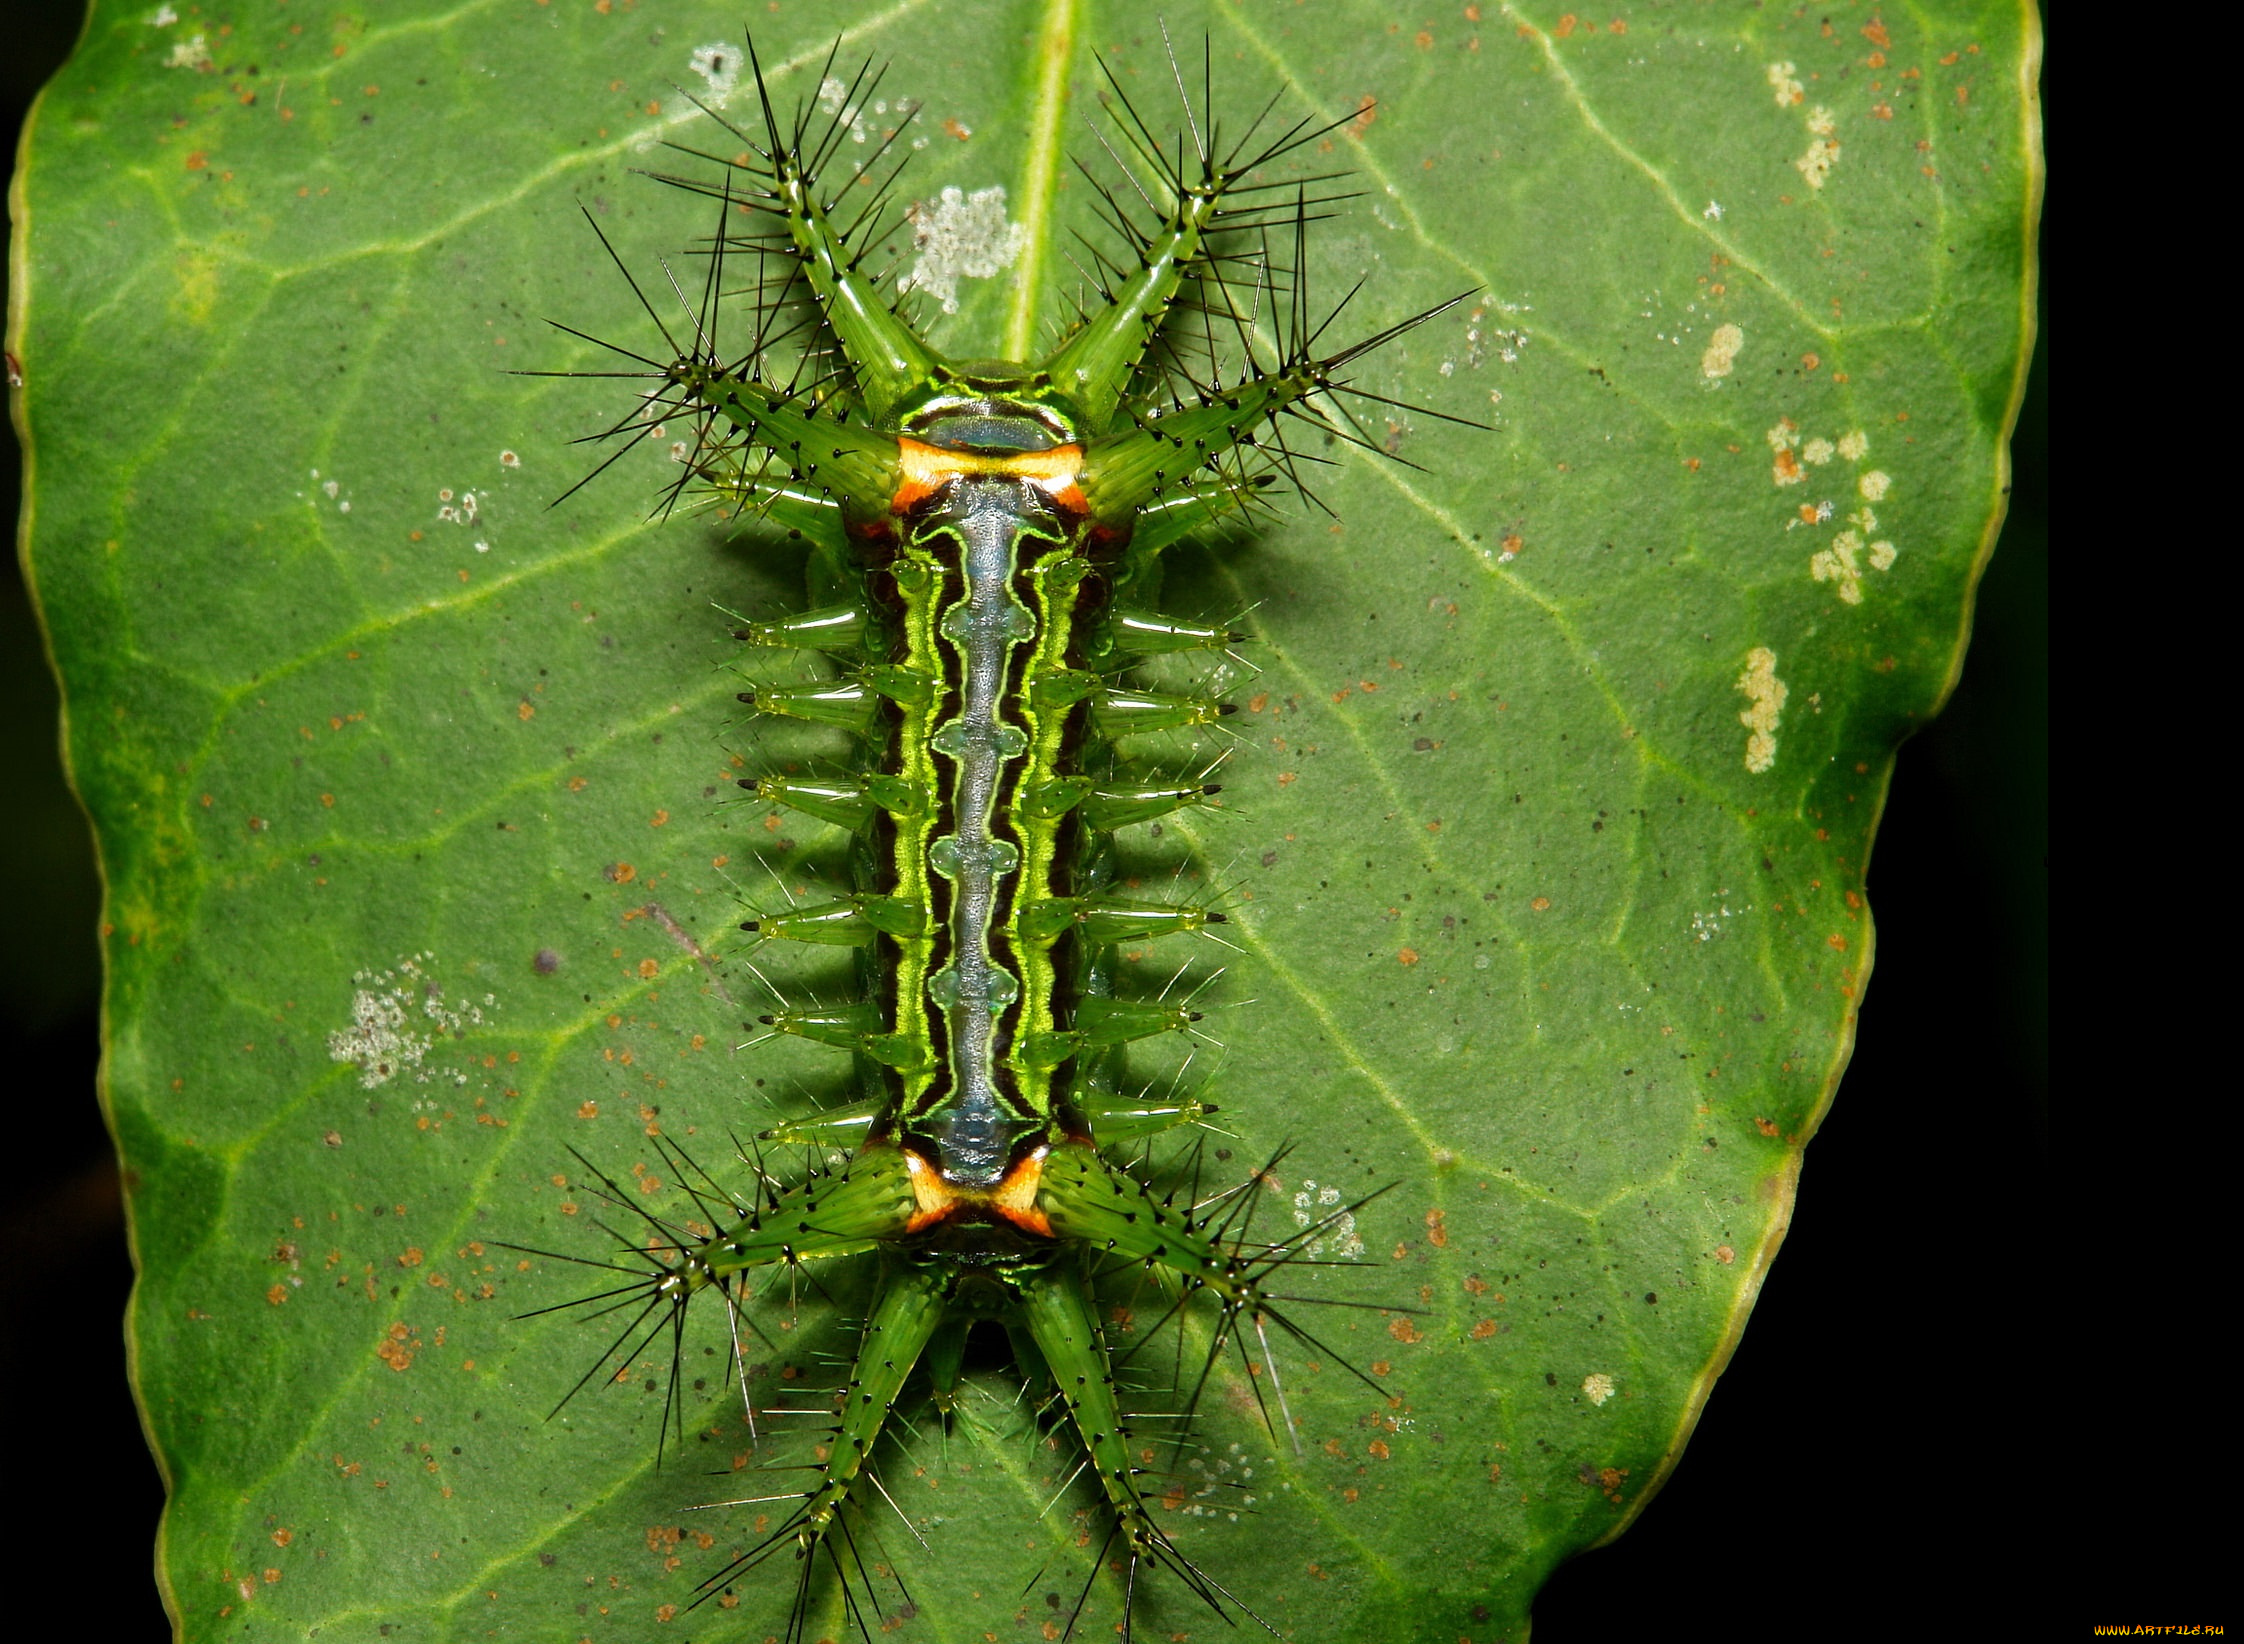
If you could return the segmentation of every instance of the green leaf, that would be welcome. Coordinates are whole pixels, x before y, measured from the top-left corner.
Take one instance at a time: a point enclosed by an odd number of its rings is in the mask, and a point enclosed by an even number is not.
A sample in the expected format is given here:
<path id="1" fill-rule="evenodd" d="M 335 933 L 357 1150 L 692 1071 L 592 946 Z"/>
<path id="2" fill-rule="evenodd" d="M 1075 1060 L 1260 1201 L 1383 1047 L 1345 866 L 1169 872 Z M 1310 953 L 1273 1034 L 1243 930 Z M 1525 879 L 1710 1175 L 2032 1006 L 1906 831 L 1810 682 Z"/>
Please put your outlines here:
<path id="1" fill-rule="evenodd" d="M 793 1571 L 766 1568 L 731 1609 L 681 1607 L 759 1511 L 688 1508 L 788 1488 L 730 1468 L 747 1447 L 716 1342 L 690 1344 L 694 1437 L 658 1472 L 659 1364 L 547 1416 L 605 1338 L 565 1317 L 517 1318 L 591 1286 L 496 1240 L 599 1253 L 575 1146 L 609 1170 L 656 1172 L 655 1128 L 746 1187 L 727 1140 L 799 1110 L 835 1066 L 805 1046 L 737 1051 L 746 978 L 725 960 L 740 894 L 820 831 L 723 800 L 759 745 L 730 722 L 724 606 L 768 615 L 800 604 L 799 561 L 764 540 L 642 516 L 669 463 L 657 446 L 547 512 L 584 466 L 567 443 L 623 413 L 617 385 L 505 375 L 594 361 L 542 318 L 647 346 L 646 323 L 577 214 L 590 208 L 639 272 L 707 230 L 694 203 L 637 176 L 658 136 L 720 142 L 677 87 L 720 95 L 691 54 L 740 39 L 723 4 L 400 3 L 356 15 L 258 7 L 234 20 L 102 4 L 25 141 L 11 328 L 30 471 L 23 543 L 66 692 L 68 752 L 108 879 L 106 1098 L 125 1162 L 140 1280 L 130 1320 L 135 1380 L 171 1493 L 159 1567 L 185 1637 L 493 1638 L 763 1637 L 781 1630 Z M 1482 432 L 1375 405 L 1366 427 L 1410 467 L 1334 447 L 1307 508 L 1247 544 L 1176 552 L 1169 608 L 1248 617 L 1259 638 L 1221 816 L 1190 830 L 1214 876 L 1242 884 L 1213 1060 L 1231 1181 L 1290 1140 L 1262 1225 L 1285 1227 L 1296 1196 L 1396 1186 L 1361 1213 L 1362 1263 L 1305 1271 L 1298 1292 L 1389 1308 L 1300 1310 L 1382 1393 L 1301 1348 L 1277 1352 L 1302 1451 L 1266 1431 L 1238 1375 L 1208 1397 L 1167 1515 L 1187 1552 L 1289 1639 L 1516 1638 L 1552 1565 L 1625 1527 L 1675 1462 L 1783 1235 L 1802 1151 L 1836 1088 L 1872 955 L 1862 873 L 1896 745 L 1951 688 L 1996 522 L 2026 351 L 2038 172 L 2037 23 L 2020 5 L 1815 16 L 1632 5 L 1594 23 L 1491 3 L 1400 26 L 1380 7 L 1178 3 L 1167 22 L 1189 65 L 1209 38 L 1220 115 L 1355 116 L 1312 162 L 1353 171 L 1361 194 L 1315 233 L 1314 274 L 1358 335 L 1465 288 L 1479 296 L 1364 363 L 1365 388 L 1494 425 Z M 1031 342 L 1073 284 L 1066 233 L 1091 215 L 1058 159 L 1095 106 L 1097 47 L 1156 123 L 1176 116 L 1150 12 L 954 1 L 756 9 L 757 41 L 783 102 L 814 96 L 830 35 L 893 64 L 871 127 L 921 106 L 909 195 L 1004 187 L 1023 249 L 998 276 L 962 276 L 933 340 L 963 353 Z M 1092 1494 L 990 1370 L 947 1437 L 925 1417 L 881 1466 L 898 1509 L 869 1519 L 930 1640 L 1064 1624 L 1102 1527 Z M 827 1301 L 761 1307 L 750 1359 L 820 1386 L 849 1347 L 847 1274 Z M 1207 1613 L 1169 1579 L 1140 1584 L 1144 1636 L 1207 1632 Z"/>

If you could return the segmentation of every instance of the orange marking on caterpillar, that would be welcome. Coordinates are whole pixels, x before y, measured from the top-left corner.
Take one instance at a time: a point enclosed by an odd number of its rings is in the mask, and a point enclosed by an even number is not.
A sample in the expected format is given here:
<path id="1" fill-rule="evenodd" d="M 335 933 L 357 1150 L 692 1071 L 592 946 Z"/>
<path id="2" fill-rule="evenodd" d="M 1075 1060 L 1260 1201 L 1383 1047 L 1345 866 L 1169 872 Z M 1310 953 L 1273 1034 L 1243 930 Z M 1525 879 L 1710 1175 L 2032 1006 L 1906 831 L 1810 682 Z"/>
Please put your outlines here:
<path id="1" fill-rule="evenodd" d="M 992 1191 L 966 1187 L 945 1180 L 940 1171 L 912 1148 L 902 1150 L 917 1206 L 904 1230 L 911 1234 L 977 1212 L 988 1219 L 1007 1222 L 1025 1232 L 1048 1238 L 1055 1236 L 1047 1217 L 1037 1204 L 1048 1147 L 1039 1147 L 1018 1161 Z"/>
<path id="2" fill-rule="evenodd" d="M 898 440 L 901 480 L 891 500 L 891 514 L 901 516 L 932 496 L 954 479 L 965 476 L 1010 477 L 1033 485 L 1044 492 L 1058 507 L 1077 517 L 1089 513 L 1089 505 L 1077 482 L 1084 462 L 1080 445 L 1064 445 L 1043 451 L 997 456 L 934 446 L 904 436 Z"/>

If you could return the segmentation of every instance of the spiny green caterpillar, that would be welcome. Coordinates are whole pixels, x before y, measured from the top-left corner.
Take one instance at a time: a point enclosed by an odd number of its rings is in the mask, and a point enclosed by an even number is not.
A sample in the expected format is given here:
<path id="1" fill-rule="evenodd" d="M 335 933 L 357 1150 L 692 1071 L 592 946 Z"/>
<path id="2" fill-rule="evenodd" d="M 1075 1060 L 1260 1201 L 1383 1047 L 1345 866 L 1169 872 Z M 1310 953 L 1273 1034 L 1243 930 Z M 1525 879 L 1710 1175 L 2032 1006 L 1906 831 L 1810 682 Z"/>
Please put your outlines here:
<path id="1" fill-rule="evenodd" d="M 1122 1273 L 1161 1294 L 1164 1320 L 1213 1313 L 1185 1418 L 1227 1348 L 1284 1411 L 1271 1327 L 1334 1361 L 1272 1294 L 1271 1277 L 1362 1204 L 1337 1204 L 1286 1239 L 1250 1241 L 1254 1180 L 1205 1197 L 1197 1182 L 1169 1191 L 1114 1150 L 1202 1120 L 1214 1109 L 1176 1084 L 1163 1096 L 1132 1082 L 1125 1046 L 1193 1028 L 1192 1000 L 1129 995 L 1115 947 L 1222 924 L 1219 908 L 1128 896 L 1116 833 L 1213 800 L 1212 766 L 1167 775 L 1126 761 L 1129 739 L 1216 725 L 1240 632 L 1155 611 L 1158 555 L 1189 532 L 1236 523 L 1311 456 L 1287 446 L 1287 419 L 1375 451 L 1338 400 L 1349 364 L 1452 305 L 1439 305 L 1346 348 L 1321 353 L 1302 254 L 1324 177 L 1276 183 L 1263 170 L 1335 128 L 1304 119 L 1258 142 L 1276 99 L 1229 145 L 1178 86 L 1191 139 L 1167 151 L 1109 73 L 1126 190 L 1091 184 L 1128 254 L 1088 275 L 1100 296 L 1039 363 L 946 359 L 917 334 L 892 282 L 862 266 L 889 215 L 886 185 L 861 207 L 849 185 L 875 174 L 896 135 L 836 188 L 821 186 L 845 127 L 777 116 L 751 45 L 761 138 L 714 117 L 745 151 L 670 182 L 715 201 L 721 216 L 683 339 L 639 296 L 670 352 L 663 360 L 605 343 L 653 386 L 603 437 L 623 443 L 587 480 L 672 421 L 695 425 L 665 507 L 691 492 L 809 543 L 811 609 L 736 630 L 756 652 L 825 659 L 820 676 L 740 691 L 754 712 L 845 732 L 852 752 L 831 773 L 751 776 L 740 786 L 839 830 L 846 890 L 748 921 L 753 937 L 849 949 L 855 986 L 844 1003 L 779 1003 L 760 1025 L 846 1052 L 856 1072 L 852 1099 L 762 1136 L 850 1156 L 787 1184 L 763 1172 L 741 1199 L 659 1139 L 708 1225 L 676 1226 L 593 1169 L 654 1237 L 619 1240 L 621 1284 L 572 1305 L 628 1318 L 579 1389 L 667 1333 L 675 1408 L 685 1314 L 703 1292 L 720 1297 L 736 1348 L 756 1275 L 793 1280 L 834 1257 L 872 1256 L 879 1267 L 860 1342 L 809 1482 L 780 1521 L 706 1579 L 705 1600 L 788 1547 L 800 1561 L 789 1639 L 804 1637 L 821 1566 L 865 1637 L 872 1570 L 854 1517 L 885 1422 L 921 1366 L 947 1412 L 976 1320 L 1002 1323 L 1022 1372 L 1072 1424 L 1111 1519 L 1068 1629 L 1109 1557 L 1122 1580 L 1120 1633 L 1128 1639 L 1140 1565 L 1160 1564 L 1226 1620 L 1250 1609 L 1182 1555 L 1151 1512 L 1097 1287 Z M 729 272 L 753 266 L 746 346 L 720 350 Z M 1147 669 L 1218 658 L 1194 689 L 1169 690 Z M 867 104 L 880 83 L 867 65 L 834 108 Z"/>

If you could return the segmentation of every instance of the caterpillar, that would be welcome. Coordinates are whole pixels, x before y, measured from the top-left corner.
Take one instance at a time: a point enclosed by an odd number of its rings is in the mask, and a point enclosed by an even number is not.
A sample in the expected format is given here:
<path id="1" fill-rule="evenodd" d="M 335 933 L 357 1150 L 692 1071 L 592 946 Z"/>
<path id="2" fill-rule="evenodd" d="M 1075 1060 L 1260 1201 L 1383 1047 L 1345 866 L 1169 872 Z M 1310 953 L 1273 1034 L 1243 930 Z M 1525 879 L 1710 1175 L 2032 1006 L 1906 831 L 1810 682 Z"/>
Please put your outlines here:
<path id="1" fill-rule="evenodd" d="M 697 1208 L 686 1221 L 657 1214 L 591 1160 L 579 1159 L 633 1224 L 604 1258 L 531 1251 L 609 1270 L 614 1282 L 564 1305 L 624 1323 L 569 1396 L 619 1373 L 658 1340 L 672 1347 L 664 1429 L 679 1406 L 686 1318 L 706 1306 L 724 1322 L 753 1424 L 740 1343 L 752 1298 L 814 1283 L 846 1258 L 873 1268 L 855 1358 L 825 1407 L 807 1485 L 730 1504 L 784 1508 L 701 1582 L 700 1600 L 728 1600 L 756 1568 L 785 1553 L 796 1561 L 788 1639 L 805 1639 L 821 1592 L 869 1639 L 878 1559 L 865 1546 L 876 1451 L 916 1375 L 949 1414 L 977 1325 L 996 1324 L 1056 1431 L 1070 1429 L 1107 1520 L 1066 1629 L 1072 1634 L 1102 1569 L 1116 1572 L 1127 1640 L 1145 1569 L 1162 1568 L 1224 1620 L 1259 1615 L 1183 1553 L 1155 1516 L 1128 1384 L 1143 1356 L 1113 1339 L 1100 1296 L 1119 1282 L 1156 1296 L 1161 1319 L 1205 1338 L 1177 1379 L 1185 1423 L 1224 1356 L 1237 1355 L 1271 1432 L 1292 1436 L 1274 1338 L 1345 1366 L 1272 1285 L 1367 1201 L 1329 1202 L 1281 1238 L 1252 1236 L 1261 1173 L 1208 1191 L 1197 1150 L 1180 1170 L 1152 1166 L 1152 1140 L 1205 1127 L 1216 1109 L 1175 1070 L 1165 1083 L 1132 1068 L 1147 1045 L 1198 1031 L 1197 989 L 1133 992 L 1118 948 L 1217 932 L 1222 906 L 1132 894 L 1132 831 L 1221 803 L 1217 767 L 1190 739 L 1219 733 L 1244 631 L 1159 610 L 1160 554 L 1186 536 L 1249 526 L 1317 455 L 1288 440 L 1296 428 L 1388 458 L 1347 409 L 1347 397 L 1400 405 L 1348 380 L 1350 365 L 1471 295 L 1464 294 L 1334 349 L 1320 342 L 1348 300 L 1319 315 L 1307 287 L 1306 231 L 1337 199 L 1330 175 L 1275 181 L 1266 173 L 1340 124 L 1272 121 L 1276 97 L 1230 141 L 1175 72 L 1186 131 L 1165 144 L 1104 63 L 1117 184 L 1082 170 L 1121 255 L 1096 250 L 1073 322 L 1038 361 L 950 359 L 923 340 L 896 276 L 866 268 L 893 223 L 902 123 L 860 163 L 841 166 L 846 113 L 873 101 L 882 75 L 867 61 L 826 111 L 780 116 L 750 40 L 758 127 L 703 106 L 737 153 L 672 145 L 708 169 L 656 175 L 716 207 L 694 299 L 665 264 L 682 322 L 631 281 L 661 349 L 650 353 L 560 328 L 615 355 L 640 397 L 596 438 L 617 447 L 578 484 L 685 425 L 661 513 L 686 505 L 804 546 L 808 607 L 734 628 L 750 659 L 738 700 L 756 719 L 831 740 L 824 758 L 738 779 L 753 802 L 785 808 L 830 828 L 836 894 L 755 912 L 739 962 L 773 995 L 752 1028 L 829 1047 L 849 1062 L 849 1087 L 813 1114 L 763 1130 L 737 1192 L 665 1137 L 655 1141 Z M 848 980 L 813 998 L 765 973 L 765 950 L 783 944 L 844 954 Z M 1192 763 L 1167 769 L 1136 752 L 1163 737 L 1187 739 Z M 800 1144 L 814 1162 L 793 1175 L 770 1167 L 771 1151 Z"/>

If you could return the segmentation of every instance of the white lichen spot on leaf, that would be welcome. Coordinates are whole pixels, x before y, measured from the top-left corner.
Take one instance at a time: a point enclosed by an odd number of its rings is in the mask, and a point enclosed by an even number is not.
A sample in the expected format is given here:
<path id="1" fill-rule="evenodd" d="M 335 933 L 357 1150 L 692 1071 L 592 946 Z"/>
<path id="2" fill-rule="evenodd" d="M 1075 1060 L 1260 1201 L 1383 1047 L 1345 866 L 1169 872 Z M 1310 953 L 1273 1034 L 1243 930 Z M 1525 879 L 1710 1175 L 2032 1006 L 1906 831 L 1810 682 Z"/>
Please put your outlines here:
<path id="1" fill-rule="evenodd" d="M 712 107 L 723 107 L 727 104 L 745 64 L 745 52 L 739 47 L 729 43 L 714 43 L 695 48 L 689 59 L 691 69 L 707 83 L 707 90 L 700 99 Z"/>
<path id="2" fill-rule="evenodd" d="M 1493 325 L 1488 322 L 1490 303 L 1485 302 L 1476 306 L 1466 318 L 1464 367 L 1478 370 L 1492 353 L 1504 364 L 1516 364 L 1528 341 L 1528 335 L 1523 329 Z M 1450 368 L 1445 364 L 1442 375 L 1450 375 Z M 1507 313 L 1517 311 L 1510 305 L 1504 305 Z M 1492 393 L 1492 399 L 1500 400 L 1500 393 Z"/>
<path id="3" fill-rule="evenodd" d="M 1879 520 L 1868 504 L 1884 500 L 1891 492 L 1894 478 L 1884 470 L 1872 469 L 1858 475 L 1854 487 L 1866 504 L 1847 516 L 1846 527 L 1810 556 L 1809 571 L 1815 582 L 1833 584 L 1841 603 L 1858 606 L 1864 600 L 1864 572 L 1884 573 L 1897 561 L 1899 549 L 1891 540 L 1878 537 Z M 1811 469 L 1827 466 L 1837 458 L 1860 464 L 1869 452 L 1868 434 L 1857 428 L 1834 439 L 1805 435 L 1791 418 L 1782 418 L 1765 435 L 1772 450 L 1772 483 L 1780 489 L 1804 483 Z M 1798 505 L 1787 517 L 1786 530 L 1821 527 L 1837 517 L 1838 505 L 1828 499 Z"/>
<path id="4" fill-rule="evenodd" d="M 1299 1229 L 1316 1227 L 1320 1230 L 1301 1247 L 1310 1259 L 1326 1257 L 1352 1258 L 1361 1255 L 1366 1248 L 1352 1212 L 1339 1209 L 1343 1197 L 1340 1188 L 1320 1185 L 1313 1180 L 1305 1178 L 1292 1196 L 1291 1207 L 1293 1220 Z"/>
<path id="5" fill-rule="evenodd" d="M 1185 1465 L 1198 1479 L 1180 1480 L 1190 1497 L 1171 1504 L 1188 1516 L 1238 1522 L 1239 1511 L 1256 1505 L 1255 1466 L 1242 1445 L 1233 1442 L 1227 1456 L 1215 1456 L 1206 1445 L 1196 1446 L 1200 1455 L 1186 1458 Z"/>
<path id="6" fill-rule="evenodd" d="M 1813 190 L 1821 190 L 1840 154 L 1835 115 L 1828 106 L 1817 105 L 1808 110 L 1805 121 L 1810 140 L 1808 150 L 1792 163 Z M 1798 77 L 1795 63 L 1785 61 L 1766 65 L 1766 77 L 1779 109 L 1788 110 L 1805 103 L 1805 87 Z"/>
<path id="7" fill-rule="evenodd" d="M 1016 261 L 1026 246 L 1026 227 L 1007 221 L 1007 191 L 1001 184 L 967 193 L 955 186 L 945 187 L 933 207 L 921 202 L 911 212 L 915 247 L 921 255 L 915 267 L 898 281 L 898 291 L 921 290 L 936 300 L 946 314 L 959 311 L 957 288 L 961 278 L 990 278 Z"/>
<path id="8" fill-rule="evenodd" d="M 835 119 L 837 126 L 848 131 L 853 142 L 859 144 L 867 142 L 866 125 L 861 107 L 847 101 L 849 87 L 847 83 L 833 76 L 827 76 L 821 82 L 817 95 L 820 107 Z"/>
<path id="9" fill-rule="evenodd" d="M 1841 146 L 1837 139 L 1835 118 L 1830 108 L 1819 106 L 1810 111 L 1807 123 L 1811 140 L 1807 151 L 1793 162 L 1811 189 L 1820 190 L 1838 161 Z"/>
<path id="10" fill-rule="evenodd" d="M 1711 382 L 1730 376 L 1745 339 L 1743 328 L 1733 323 L 1725 323 L 1714 331 L 1702 356 L 1701 365 L 1702 375 Z"/>
<path id="11" fill-rule="evenodd" d="M 350 1026 L 328 1034 L 330 1060 L 356 1065 L 362 1088 L 373 1090 L 403 1075 L 424 1084 L 436 1077 L 424 1064 L 438 1037 L 458 1037 L 484 1021 L 484 1008 L 496 1006 L 495 996 L 486 994 L 481 1005 L 452 1003 L 427 971 L 434 955 L 423 952 L 398 961 L 392 968 L 355 973 Z M 463 1086 L 467 1081 L 466 1072 L 455 1070 L 444 1076 Z"/>
<path id="12" fill-rule="evenodd" d="M 331 477 L 322 481 L 320 469 L 313 468 L 310 472 L 311 479 L 318 483 L 318 492 L 335 504 L 338 513 L 347 514 L 351 512 L 352 504 L 349 498 L 343 496 L 344 485 L 338 480 Z M 305 495 L 298 491 L 297 496 Z"/>
<path id="13" fill-rule="evenodd" d="M 1766 438 L 1772 450 L 1772 482 L 1781 488 L 1799 483 L 1806 477 L 1797 454 L 1798 427 L 1788 418 L 1784 418 L 1767 431 Z"/>
<path id="14" fill-rule="evenodd" d="M 1742 913 L 1752 911 L 1750 904 L 1743 908 L 1733 908 L 1724 900 L 1728 894 L 1727 887 L 1718 887 L 1713 893 L 1718 902 L 1715 907 L 1694 912 L 1691 921 L 1691 935 L 1694 940 L 1702 943 L 1711 942 L 1725 934 L 1727 921 Z"/>
<path id="15" fill-rule="evenodd" d="M 1828 549 L 1822 550 L 1811 558 L 1810 568 L 1814 581 L 1835 583 L 1839 600 L 1850 605 L 1862 604 L 1862 569 L 1878 572 L 1889 570 L 1899 555 L 1896 546 L 1886 539 L 1865 543 L 1865 532 L 1876 528 L 1876 516 L 1866 508 L 1850 516 L 1850 528 L 1837 533 Z"/>
<path id="16" fill-rule="evenodd" d="M 833 118 L 838 128 L 847 131 L 853 145 L 864 145 L 909 122 L 921 105 L 916 99 L 900 98 L 891 103 L 888 99 L 879 99 L 867 106 L 848 102 L 850 84 L 838 78 L 829 76 L 822 80 L 816 96 L 820 107 Z M 893 115 L 895 124 L 884 129 L 876 121 Z M 855 170 L 863 170 L 863 160 L 852 161 Z"/>
<path id="17" fill-rule="evenodd" d="M 1777 655 L 1768 647 L 1756 647 L 1747 654 L 1745 671 L 1737 678 L 1734 688 L 1747 696 L 1749 705 L 1738 717 L 1749 733 L 1744 759 L 1746 769 L 1752 774 L 1762 774 L 1773 768 L 1778 752 L 1777 734 L 1789 687 L 1776 675 Z"/>
<path id="18" fill-rule="evenodd" d="M 1582 1393 L 1596 1406 L 1601 1406 L 1613 1396 L 1617 1388 L 1613 1376 L 1603 1372 L 1596 1372 L 1587 1376 L 1582 1383 Z"/>

